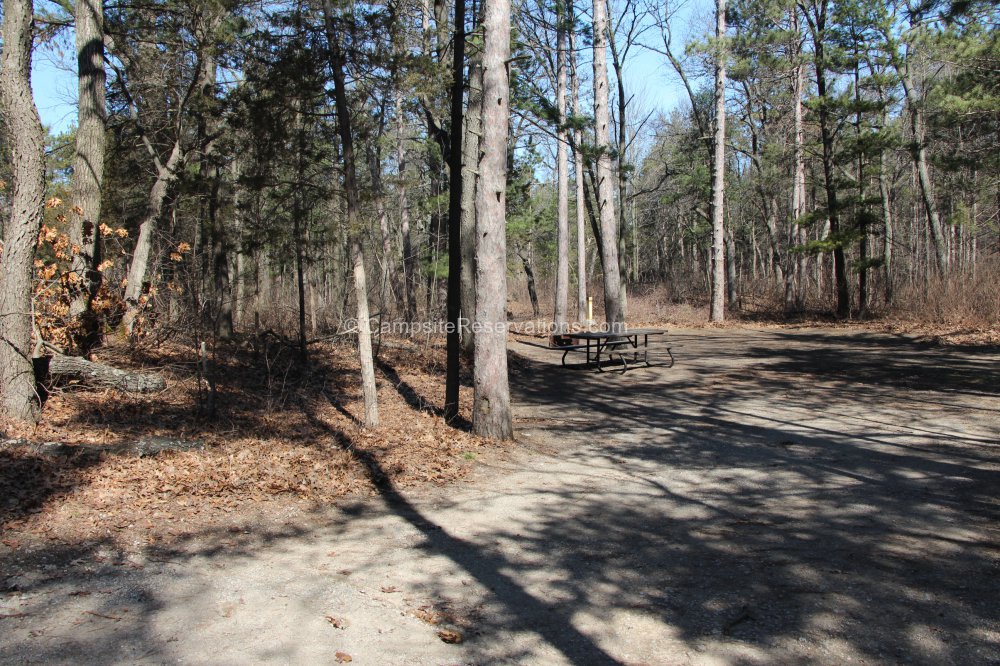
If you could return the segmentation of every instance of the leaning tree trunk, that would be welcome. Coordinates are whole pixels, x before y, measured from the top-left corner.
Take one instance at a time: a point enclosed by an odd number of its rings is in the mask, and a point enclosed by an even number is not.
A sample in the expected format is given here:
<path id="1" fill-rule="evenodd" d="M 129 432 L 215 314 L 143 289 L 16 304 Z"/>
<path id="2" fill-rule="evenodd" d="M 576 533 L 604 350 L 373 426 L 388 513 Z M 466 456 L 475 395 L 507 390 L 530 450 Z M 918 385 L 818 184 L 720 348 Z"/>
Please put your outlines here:
<path id="1" fill-rule="evenodd" d="M 365 412 L 363 423 L 365 427 L 372 428 L 379 426 L 379 418 L 373 356 L 365 265 L 359 236 L 360 208 L 353 140 L 352 122 L 346 88 L 345 59 L 336 25 L 337 17 L 331 0 L 325 0 L 323 7 L 334 89 L 334 100 L 343 161 L 344 181 L 344 190 L 347 206 L 347 224 L 351 238 L 351 248 L 357 308 L 358 347 Z"/>
<path id="2" fill-rule="evenodd" d="M 103 0 L 76 0 L 76 40 L 78 71 L 78 124 L 72 186 L 74 203 L 69 232 L 71 244 L 78 248 L 72 259 L 72 279 L 79 280 L 72 292 L 69 314 L 78 324 L 77 346 L 85 350 L 99 342 L 100 328 L 91 311 L 91 302 L 100 286 L 102 274 L 98 271 L 100 242 L 101 190 L 104 171 L 106 117 L 103 12 Z"/>
<path id="3" fill-rule="evenodd" d="M 33 15 L 33 3 L 29 0 L 4 0 L 3 47 L 0 59 L 0 102 L 12 158 L 13 178 L 10 213 L 3 227 L 3 247 L 0 253 L 0 392 L 3 416 L 19 421 L 35 422 L 39 410 L 31 352 L 32 320 L 32 262 L 42 217 L 45 166 L 43 129 L 33 99 L 30 80 Z"/>
<path id="4" fill-rule="evenodd" d="M 569 271 L 569 209 L 567 132 L 566 125 L 567 102 L 566 98 L 567 80 L 567 18 L 565 14 L 565 3 L 557 3 L 557 47 L 556 62 L 557 96 L 557 263 L 553 322 L 559 334 L 567 333 L 568 323 Z"/>
<path id="5" fill-rule="evenodd" d="M 597 200 L 600 223 L 605 295 L 605 313 L 607 324 L 616 329 L 625 323 L 625 315 L 621 300 L 622 293 L 618 251 L 618 228 L 614 205 L 613 180 L 610 152 L 610 124 L 607 64 L 607 38 L 608 24 L 606 0 L 593 0 L 593 35 L 594 111 L 596 135 L 595 146 L 597 152 L 596 177 Z"/>
<path id="6" fill-rule="evenodd" d="M 126 311 L 123 317 L 122 324 L 127 335 L 131 337 L 139 313 L 143 305 L 140 301 L 144 292 L 153 240 L 168 190 L 175 177 L 183 155 L 179 141 L 176 141 L 166 163 L 161 165 L 156 159 L 157 177 L 148 196 L 145 215 L 139 229 L 139 233 L 127 277 L 127 282 L 124 297 L 126 304 Z"/>
<path id="7" fill-rule="evenodd" d="M 716 10 L 715 107 L 715 128 L 713 173 L 712 228 L 713 236 L 711 266 L 712 273 L 710 321 L 715 322 L 723 322 L 725 317 L 725 268 L 724 251 L 725 235 L 724 224 L 725 162 L 726 105 L 725 94 L 726 76 L 724 40 L 726 29 L 725 0 L 716 0 Z"/>
<path id="8" fill-rule="evenodd" d="M 513 430 L 508 379 L 506 313 L 506 203 L 508 130 L 510 107 L 508 64 L 510 57 L 510 30 L 511 10 L 509 0 L 484 0 L 483 9 L 484 44 L 483 63 L 483 99 L 487 101 L 484 105 L 482 121 L 483 128 L 479 165 L 479 181 L 476 194 L 477 227 L 476 276 L 476 322 L 480 326 L 475 346 L 473 428 L 478 435 L 506 440 L 513 436 Z"/>

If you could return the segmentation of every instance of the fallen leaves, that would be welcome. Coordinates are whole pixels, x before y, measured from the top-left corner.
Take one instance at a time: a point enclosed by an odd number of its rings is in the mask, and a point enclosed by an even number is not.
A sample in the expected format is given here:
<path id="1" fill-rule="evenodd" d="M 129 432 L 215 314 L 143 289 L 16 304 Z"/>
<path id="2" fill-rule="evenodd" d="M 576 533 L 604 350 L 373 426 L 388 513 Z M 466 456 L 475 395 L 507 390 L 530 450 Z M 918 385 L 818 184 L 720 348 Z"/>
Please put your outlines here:
<path id="1" fill-rule="evenodd" d="M 236 349 L 221 352 L 216 360 L 218 418 L 210 420 L 196 417 L 204 394 L 190 360 L 197 358 L 197 348 L 172 342 L 155 349 L 143 349 L 142 366 L 164 368 L 171 390 L 155 396 L 128 396 L 76 386 L 51 393 L 37 429 L 23 433 L 7 429 L 8 436 L 65 443 L 70 454 L 58 457 L 41 455 L 24 446 L 0 446 L 0 519 L 8 548 L 23 534 L 63 540 L 103 536 L 166 540 L 255 511 L 280 511 L 279 506 L 329 503 L 349 493 L 375 494 L 371 465 L 396 487 L 452 482 L 470 470 L 467 452 L 500 446 L 451 427 L 430 410 L 443 398 L 444 347 L 408 343 L 383 347 L 379 395 L 383 423 L 376 434 L 363 431 L 351 416 L 364 413 L 354 349 L 321 344 L 312 349 L 312 374 L 268 389 L 259 353 Z M 170 452 L 146 459 L 97 452 L 92 448 L 155 435 L 205 441 L 204 451 Z M 110 345 L 101 349 L 101 362 L 125 368 L 135 365 L 126 349 Z M 463 386 L 462 402 L 470 419 L 471 388 Z"/>
<path id="2" fill-rule="evenodd" d="M 337 629 L 345 630 L 347 626 L 347 622 L 345 619 L 336 617 L 331 615 L 326 615 L 325 619 L 330 625 Z"/>
<path id="3" fill-rule="evenodd" d="M 337 651 L 335 654 L 335 659 L 337 663 L 346 663 L 354 661 L 351 655 L 343 652 Z"/>

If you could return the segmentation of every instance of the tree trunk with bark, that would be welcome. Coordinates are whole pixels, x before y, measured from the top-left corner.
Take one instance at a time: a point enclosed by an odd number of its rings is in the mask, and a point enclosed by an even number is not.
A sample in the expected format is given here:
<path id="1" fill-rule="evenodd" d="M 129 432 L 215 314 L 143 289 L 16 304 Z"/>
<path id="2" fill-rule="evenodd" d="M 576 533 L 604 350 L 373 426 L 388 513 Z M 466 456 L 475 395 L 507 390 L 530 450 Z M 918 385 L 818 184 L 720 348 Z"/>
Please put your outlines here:
<path id="1" fill-rule="evenodd" d="M 104 170 L 106 117 L 105 86 L 103 0 L 77 0 L 75 21 L 78 74 L 78 122 L 72 186 L 74 204 L 71 212 L 70 241 L 77 249 L 72 258 L 72 280 L 78 280 L 72 291 L 69 313 L 80 329 L 74 341 L 77 347 L 84 351 L 99 343 L 100 326 L 91 312 L 91 302 L 101 284 L 101 274 L 97 269 L 101 259 L 99 255 L 100 244 L 101 192 Z"/>
<path id="2" fill-rule="evenodd" d="M 168 191 L 183 160 L 183 153 L 179 140 L 174 143 L 166 163 L 162 163 L 154 153 L 154 160 L 157 176 L 147 198 L 146 209 L 140 228 L 128 273 L 124 298 L 126 305 L 126 311 L 122 320 L 122 325 L 127 335 L 132 337 L 137 318 L 144 304 L 142 300 L 148 290 L 146 281 L 153 241 Z"/>
<path id="3" fill-rule="evenodd" d="M 725 168 L 726 107 L 725 88 L 726 83 L 725 48 L 723 43 L 726 31 L 725 0 L 717 0 L 716 4 L 715 63 L 715 124 L 713 174 L 712 227 L 713 236 L 711 268 L 712 274 L 710 320 L 714 322 L 722 322 L 725 318 L 725 231 L 724 226 Z"/>
<path id="4" fill-rule="evenodd" d="M 884 151 L 879 154 L 879 169 L 878 178 L 883 217 L 884 232 L 883 241 L 883 273 L 885 281 L 884 299 L 885 305 L 891 305 L 894 298 L 894 283 L 895 277 L 894 273 L 893 256 L 894 229 L 892 216 L 891 191 L 886 172 L 885 155 Z"/>
<path id="5" fill-rule="evenodd" d="M 483 0 L 484 47 L 483 56 L 483 129 L 479 163 L 479 181 L 476 194 L 477 225 L 476 278 L 477 291 L 475 319 L 479 328 L 475 348 L 473 428 L 477 435 L 509 440 L 513 435 L 507 365 L 506 270 L 506 197 L 508 130 L 510 107 L 509 73 L 511 8 L 509 0 Z"/>
<path id="6" fill-rule="evenodd" d="M 816 76 L 818 100 L 818 116 L 822 148 L 822 162 L 829 226 L 829 238 L 833 243 L 834 283 L 836 298 L 836 316 L 845 319 L 850 315 L 851 309 L 846 260 L 841 230 L 834 147 L 835 121 L 830 112 L 831 100 L 827 77 L 830 65 L 826 52 L 828 36 L 826 26 L 828 6 L 825 0 L 810 0 L 809 7 L 803 7 L 812 37 L 814 67 Z"/>
<path id="7" fill-rule="evenodd" d="M 577 294 L 577 322 L 586 322 L 588 313 L 587 300 L 587 269 L 585 223 L 586 194 L 584 185 L 585 171 L 581 146 L 583 137 L 581 129 L 574 129 L 573 155 L 575 174 L 576 198 L 577 260 L 578 287 Z M 569 42 L 569 66 L 572 79 L 572 87 L 571 91 L 574 117 L 580 117 L 579 78 L 576 66 L 576 49 L 575 30 L 571 28 L 575 21 L 575 12 L 572 0 L 569 0 L 566 19 L 571 22 L 568 32 Z"/>
<path id="8" fill-rule="evenodd" d="M 618 252 L 618 227 L 615 210 L 610 150 L 610 123 L 607 63 L 607 43 L 608 25 L 606 0 L 593 0 L 593 56 L 594 86 L 595 148 L 597 152 L 596 177 L 597 202 L 600 219 L 600 241 L 602 250 L 605 296 L 605 314 L 607 323 L 613 328 L 621 327 L 626 319 L 622 303 L 621 279 Z"/>
<path id="9" fill-rule="evenodd" d="M 405 178 L 406 164 L 405 135 L 405 125 L 403 117 L 402 98 L 401 91 L 397 90 L 396 94 L 397 142 L 397 159 L 399 179 L 398 190 L 398 197 L 402 242 L 402 258 L 404 277 L 404 304 L 406 320 L 413 323 L 416 319 L 416 259 L 413 248 L 408 195 Z"/>
<path id="10" fill-rule="evenodd" d="M 0 254 L 0 396 L 4 416 L 17 421 L 35 422 L 39 409 L 32 358 L 32 264 L 43 212 L 45 162 L 44 151 L 44 132 L 33 98 L 30 80 L 33 21 L 33 3 L 26 0 L 4 0 L 3 47 L 0 57 L 0 105 L 11 151 L 13 176 L 10 213 L 3 227 L 3 246 Z"/>
<path id="11" fill-rule="evenodd" d="M 452 73 L 450 151 L 448 157 L 450 174 L 448 225 L 448 247 L 449 271 L 447 283 L 447 320 L 446 392 L 443 413 L 446 422 L 450 422 L 457 418 L 459 411 L 459 399 L 461 356 L 461 332 L 459 327 L 461 315 L 461 276 L 462 248 L 461 237 L 463 166 L 462 130 L 464 85 L 465 45 L 465 0 L 454 0 L 454 29 Z"/>
<path id="12" fill-rule="evenodd" d="M 568 19 L 566 15 L 566 3 L 560 0 L 556 5 L 557 37 L 556 70 L 557 127 L 556 133 L 557 147 L 557 259 L 554 312 L 553 319 L 556 333 L 561 334 L 567 332 L 569 320 L 568 308 L 569 290 L 569 194 L 568 171 L 568 137 L 566 125 L 567 103 L 567 37 Z"/>
<path id="13" fill-rule="evenodd" d="M 476 283 L 475 278 L 476 228 L 476 215 L 475 204 L 478 175 L 477 166 L 480 146 L 482 103 L 482 53 L 480 48 L 470 57 L 469 74 L 469 91 L 468 108 L 465 117 L 465 136 L 463 141 L 462 222 L 461 236 L 462 252 L 461 280 L 462 284 L 462 316 L 469 322 L 461 331 L 461 340 L 463 355 L 471 361 L 474 357 L 475 336 L 472 324 L 475 318 Z"/>
<path id="14" fill-rule="evenodd" d="M 162 391 L 166 388 L 166 381 L 158 374 L 140 371 L 129 371 L 71 356 L 56 353 L 49 358 L 47 372 L 50 377 L 71 377 L 92 386 L 113 388 L 126 393 L 150 393 Z"/>
<path id="15" fill-rule="evenodd" d="M 365 412 L 363 423 L 365 427 L 372 428 L 379 426 L 379 418 L 369 311 L 366 274 L 362 249 L 360 241 L 360 205 L 356 171 L 351 112 L 346 88 L 345 57 L 337 24 L 338 16 L 331 0 L 325 0 L 323 7 L 334 89 L 334 101 L 336 110 L 338 131 L 341 142 L 343 166 L 344 190 L 347 206 L 347 224 L 350 236 L 357 314 L 358 347 Z"/>

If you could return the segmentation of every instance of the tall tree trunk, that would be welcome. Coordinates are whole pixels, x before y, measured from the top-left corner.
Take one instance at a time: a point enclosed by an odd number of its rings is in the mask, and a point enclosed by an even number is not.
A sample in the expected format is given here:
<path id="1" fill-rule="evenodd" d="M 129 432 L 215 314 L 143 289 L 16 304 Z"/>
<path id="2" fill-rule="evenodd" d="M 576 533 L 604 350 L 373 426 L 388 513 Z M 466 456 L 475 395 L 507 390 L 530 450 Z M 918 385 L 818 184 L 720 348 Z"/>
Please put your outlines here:
<path id="1" fill-rule="evenodd" d="M 606 0 L 593 0 L 593 56 L 595 136 L 595 148 L 597 152 L 596 177 L 597 200 L 600 224 L 605 296 L 605 314 L 607 322 L 614 330 L 624 325 L 625 315 L 622 302 L 621 279 L 618 252 L 618 227 L 614 204 L 613 181 L 610 152 L 610 124 L 607 64 L 607 44 L 608 25 Z"/>
<path id="2" fill-rule="evenodd" d="M 450 173 L 448 228 L 449 271 L 447 285 L 447 323 L 446 391 L 443 414 L 446 421 L 450 422 L 457 418 L 459 410 L 460 367 L 461 355 L 461 332 L 459 327 L 461 315 L 461 273 L 462 253 L 461 232 L 463 167 L 462 132 L 465 52 L 465 0 L 454 0 L 454 37 L 452 50 L 453 60 L 452 67 L 453 79 L 451 99 L 450 152 L 448 157 Z"/>
<path id="3" fill-rule="evenodd" d="M 397 88 L 395 105 L 397 124 L 397 161 L 399 178 L 398 189 L 400 222 L 401 226 L 404 281 L 405 316 L 407 321 L 412 322 L 416 321 L 416 258 L 414 254 L 412 239 L 408 195 L 405 173 L 406 167 L 405 132 L 405 124 L 403 116 L 402 93 Z"/>
<path id="4" fill-rule="evenodd" d="M 78 105 L 78 123 L 73 175 L 73 207 L 69 232 L 71 244 L 78 248 L 72 259 L 72 273 L 79 282 L 73 290 L 69 310 L 70 317 L 78 322 L 79 328 L 76 345 L 84 351 L 99 343 L 100 327 L 91 310 L 91 302 L 100 286 L 101 274 L 97 269 L 101 259 L 99 255 L 100 244 L 101 192 L 104 170 L 106 117 L 105 90 L 103 0 L 77 0 L 75 13 L 79 100 Z"/>
<path id="5" fill-rule="evenodd" d="M 463 143 L 463 176 L 462 227 L 461 231 L 462 255 L 461 277 L 462 283 L 462 316 L 469 322 L 461 330 L 463 355 L 471 361 L 474 357 L 475 336 L 472 324 L 475 318 L 476 285 L 475 280 L 476 224 L 476 213 L 475 206 L 478 175 L 477 170 L 481 130 L 481 118 L 483 102 L 482 93 L 482 53 L 480 48 L 470 57 L 469 74 L 469 92 L 468 107 L 465 119 L 465 135 Z"/>
<path id="6" fill-rule="evenodd" d="M 509 439 L 513 434 L 507 366 L 506 271 L 506 232 L 505 228 L 508 133 L 510 106 L 509 74 L 511 9 L 509 0 L 484 0 L 483 11 L 484 44 L 483 61 L 483 129 L 479 163 L 479 181 L 476 194 L 477 223 L 476 280 L 476 322 L 480 327 L 475 344 L 473 428 L 476 433 L 490 438 Z"/>
<path id="7" fill-rule="evenodd" d="M 33 98 L 30 80 L 33 19 L 33 3 L 29 0 L 4 0 L 3 47 L 0 57 L 0 100 L 8 142 L 11 147 L 13 177 L 10 214 L 3 227 L 3 246 L 0 254 L 0 395 L 4 417 L 30 423 L 37 419 L 39 409 L 32 359 L 32 264 L 43 212 L 45 162 L 44 157 L 44 133 Z"/>
<path id="8" fill-rule="evenodd" d="M 933 245 L 935 265 L 940 276 L 945 276 L 948 265 L 948 258 L 945 246 L 940 218 L 936 204 L 932 179 L 927 159 L 926 140 L 924 135 L 922 113 L 918 101 L 914 100 L 912 92 L 907 92 L 907 100 L 913 135 L 913 143 L 911 151 L 912 158 L 916 167 L 921 198 L 925 210 L 930 237 Z M 910 85 L 904 85 L 904 90 L 910 91 Z"/>
<path id="9" fill-rule="evenodd" d="M 358 346 L 365 414 L 363 422 L 365 427 L 372 428 L 379 426 L 379 417 L 373 355 L 365 265 L 360 239 L 360 210 L 351 114 L 346 88 L 345 69 L 346 63 L 336 23 L 340 17 L 336 16 L 332 0 L 325 0 L 323 4 L 326 34 L 329 48 L 338 131 L 341 142 L 343 165 L 344 189 L 347 206 L 347 226 L 349 230 L 357 311 Z"/>
<path id="10" fill-rule="evenodd" d="M 828 7 L 826 0 L 810 0 L 813 13 L 805 12 L 812 36 L 818 99 L 818 115 L 822 147 L 822 163 L 830 232 L 834 245 L 834 281 L 836 297 L 836 315 L 840 318 L 847 318 L 850 314 L 850 293 L 847 279 L 846 260 L 841 233 L 840 214 L 835 169 L 834 140 L 834 121 L 830 113 L 831 101 L 827 78 L 829 64 L 826 54 L 828 36 L 826 30 L 827 11 Z"/>
<path id="11" fill-rule="evenodd" d="M 144 304 L 140 302 L 148 289 L 146 283 L 152 246 L 168 191 L 176 176 L 177 171 L 183 161 L 183 153 L 179 140 L 174 143 L 166 163 L 161 164 L 158 158 L 154 155 L 157 177 L 147 197 L 145 213 L 141 224 L 128 273 L 124 297 L 126 308 L 122 321 L 122 325 L 128 337 L 133 335 L 136 320 Z"/>
<path id="12" fill-rule="evenodd" d="M 791 200 L 792 228 L 791 238 L 799 245 L 804 245 L 804 231 L 799 221 L 804 213 L 805 181 L 803 106 L 802 101 L 803 90 L 804 66 L 801 60 L 801 53 L 798 14 L 793 6 L 791 10 L 796 63 L 794 73 L 793 95 L 794 121 L 793 129 L 794 135 L 794 170 Z M 806 253 L 800 251 L 795 270 L 789 270 L 786 275 L 786 310 L 791 304 L 800 311 L 805 305 L 805 287 L 807 279 Z"/>
<path id="13" fill-rule="evenodd" d="M 726 228 L 725 247 L 726 245 L 726 279 L 727 299 L 730 304 L 734 306 L 738 304 L 736 261 L 735 240 L 731 228 Z"/>
<path id="14" fill-rule="evenodd" d="M 296 287 L 298 310 L 298 333 L 299 359 L 304 367 L 308 361 L 308 349 L 306 333 L 306 300 L 305 277 L 305 221 L 306 213 L 302 193 L 305 177 L 305 135 L 303 105 L 300 98 L 299 103 L 299 111 L 296 115 L 296 140 L 295 169 L 297 186 L 292 195 L 293 200 L 292 213 Z"/>
<path id="15" fill-rule="evenodd" d="M 566 15 L 566 3 L 562 0 L 558 0 L 556 7 L 557 50 L 556 56 L 557 143 L 557 261 L 553 323 L 556 331 L 560 334 L 567 332 L 569 319 L 568 309 L 569 289 L 569 193 L 568 170 L 568 134 L 566 126 L 567 102 L 567 37 L 568 19 Z"/>
<path id="16" fill-rule="evenodd" d="M 725 239 L 724 220 L 725 174 L 726 100 L 725 95 L 726 75 L 724 38 L 726 31 L 725 0 L 716 0 L 715 115 L 715 133 L 714 142 L 712 220 L 713 237 L 711 262 L 712 266 L 710 321 L 721 322 L 725 320 L 725 268 L 724 247 Z"/>
<path id="17" fill-rule="evenodd" d="M 586 197 L 584 185 L 585 171 L 581 146 L 583 135 L 581 129 L 574 129 L 573 155 L 575 174 L 576 198 L 577 264 L 578 283 L 577 296 L 577 322 L 586 322 L 588 313 L 587 298 L 587 288 L 588 278 L 586 251 L 585 218 Z M 572 77 L 572 87 L 571 91 L 574 117 L 580 117 L 579 80 L 576 63 L 575 16 L 575 11 L 572 0 L 568 0 L 567 19 L 570 23 L 569 35 L 569 64 Z"/>
<path id="18" fill-rule="evenodd" d="M 882 223 L 885 229 L 882 239 L 882 269 L 885 276 L 885 305 L 892 305 L 895 288 L 895 268 L 893 264 L 893 249 L 892 196 L 888 178 L 886 177 L 885 152 L 881 151 L 878 157 L 878 187 L 882 200 Z"/>
<path id="19" fill-rule="evenodd" d="M 922 102 L 916 89 L 909 68 L 909 64 L 900 53 L 899 44 L 895 36 L 888 33 L 884 33 L 889 61 L 899 77 L 903 90 L 913 136 L 910 152 L 917 175 L 921 198 L 924 205 L 928 229 L 933 246 L 935 263 L 938 273 L 942 276 L 946 275 L 947 260 L 941 223 L 935 199 L 932 179 L 928 165 L 922 113 Z M 920 19 L 919 12 L 911 15 L 911 29 L 917 29 Z"/>
<path id="20" fill-rule="evenodd" d="M 623 275 L 631 274 L 635 267 L 629 266 L 629 255 L 626 241 L 627 235 L 627 208 L 626 150 L 628 143 L 626 115 L 628 101 L 625 90 L 623 71 L 623 60 L 617 48 L 614 28 L 609 26 L 607 36 L 612 56 L 612 64 L 616 77 L 618 117 L 618 125 L 616 134 L 617 144 L 617 171 L 618 206 L 619 258 L 629 268 L 621 267 Z M 623 313 L 627 312 L 627 280 L 621 279 L 621 307 Z"/>

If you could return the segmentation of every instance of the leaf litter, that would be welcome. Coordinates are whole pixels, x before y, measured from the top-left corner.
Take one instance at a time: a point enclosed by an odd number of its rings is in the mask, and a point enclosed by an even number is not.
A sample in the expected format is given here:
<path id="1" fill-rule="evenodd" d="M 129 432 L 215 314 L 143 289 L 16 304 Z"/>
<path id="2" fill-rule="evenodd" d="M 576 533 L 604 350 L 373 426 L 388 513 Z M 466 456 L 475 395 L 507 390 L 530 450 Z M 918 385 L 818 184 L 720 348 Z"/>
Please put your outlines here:
<path id="1" fill-rule="evenodd" d="M 322 506 L 349 495 L 374 495 L 382 482 L 402 488 L 423 484 L 447 484 L 460 478 L 476 466 L 470 453 L 499 452 L 509 445 L 493 443 L 446 424 L 435 407 L 444 401 L 444 345 L 396 344 L 381 350 L 377 374 L 381 426 L 371 431 L 361 428 L 359 418 L 364 412 L 354 348 L 346 345 L 311 345 L 309 372 L 268 360 L 268 352 L 234 345 L 216 354 L 212 371 L 217 387 L 214 414 L 204 413 L 208 385 L 197 375 L 197 346 L 171 342 L 156 349 L 128 350 L 118 347 L 102 348 L 100 361 L 121 367 L 165 368 L 168 390 L 155 396 L 134 396 L 70 383 L 56 388 L 48 398 L 39 424 L 31 430 L 0 423 L 5 440 L 0 446 L 0 541 L 7 553 L 18 548 L 25 538 L 67 542 L 108 537 L 125 542 L 167 542 L 205 528 Z M 108 452 L 106 446 L 151 436 L 203 441 L 204 448 L 142 457 Z M 466 371 L 461 388 L 462 419 L 471 421 L 472 388 Z M 23 442 L 60 442 L 60 455 L 47 455 Z"/>

